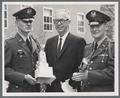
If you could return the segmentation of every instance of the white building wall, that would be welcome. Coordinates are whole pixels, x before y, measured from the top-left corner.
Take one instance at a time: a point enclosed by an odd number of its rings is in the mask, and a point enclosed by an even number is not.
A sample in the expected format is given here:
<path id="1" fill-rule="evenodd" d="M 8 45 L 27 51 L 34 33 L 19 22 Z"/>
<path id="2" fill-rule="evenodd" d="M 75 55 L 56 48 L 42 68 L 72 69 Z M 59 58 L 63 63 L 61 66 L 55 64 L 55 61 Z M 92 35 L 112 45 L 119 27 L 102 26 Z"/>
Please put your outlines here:
<path id="1" fill-rule="evenodd" d="M 99 10 L 100 8 L 100 6 L 98 5 L 77 5 L 73 4 L 69 5 L 62 5 L 64 4 L 58 5 L 41 5 L 37 4 L 33 5 L 33 6 L 37 12 L 36 16 L 35 17 L 35 21 L 34 21 L 32 34 L 38 39 L 41 44 L 45 44 L 46 40 L 51 37 L 57 34 L 57 32 L 54 27 L 52 32 L 44 32 L 43 29 L 43 7 L 53 8 L 53 12 L 58 9 L 68 9 L 70 11 L 71 15 L 70 31 L 72 33 L 78 36 L 83 37 L 84 37 L 87 42 L 88 43 L 89 43 L 93 40 L 91 36 L 89 28 L 88 22 L 85 18 L 85 32 L 83 34 L 77 33 L 77 13 L 84 13 L 86 16 L 87 11 L 88 13 L 89 11 L 94 9 Z M 4 36 L 5 34 L 5 39 L 9 37 L 9 36 L 13 36 L 16 32 L 15 19 L 12 15 L 12 14 L 20 9 L 20 5 L 9 5 L 8 8 L 8 29 L 5 29 Z"/>

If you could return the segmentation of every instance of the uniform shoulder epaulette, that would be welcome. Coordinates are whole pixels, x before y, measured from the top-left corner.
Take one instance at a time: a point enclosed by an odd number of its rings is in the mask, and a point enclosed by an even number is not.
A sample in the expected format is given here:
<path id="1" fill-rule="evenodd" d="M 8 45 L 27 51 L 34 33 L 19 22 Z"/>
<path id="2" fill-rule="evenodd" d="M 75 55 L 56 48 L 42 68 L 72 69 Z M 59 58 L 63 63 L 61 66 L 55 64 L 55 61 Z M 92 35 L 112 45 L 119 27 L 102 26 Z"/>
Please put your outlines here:
<path id="1" fill-rule="evenodd" d="M 112 39 L 108 38 L 107 41 L 109 41 L 109 42 L 114 44 L 114 41 Z"/>
<path id="2" fill-rule="evenodd" d="M 109 46 L 112 47 L 114 46 L 114 41 L 110 40 L 109 42 Z"/>
<path id="3" fill-rule="evenodd" d="M 6 38 L 4 39 L 6 40 L 11 40 L 15 38 L 15 36 L 10 36 Z"/>
<path id="4" fill-rule="evenodd" d="M 110 41 L 111 44 L 114 44 L 114 41 Z"/>
<path id="5" fill-rule="evenodd" d="M 108 44 L 108 51 L 110 58 L 114 60 L 114 41 L 110 40 Z"/>

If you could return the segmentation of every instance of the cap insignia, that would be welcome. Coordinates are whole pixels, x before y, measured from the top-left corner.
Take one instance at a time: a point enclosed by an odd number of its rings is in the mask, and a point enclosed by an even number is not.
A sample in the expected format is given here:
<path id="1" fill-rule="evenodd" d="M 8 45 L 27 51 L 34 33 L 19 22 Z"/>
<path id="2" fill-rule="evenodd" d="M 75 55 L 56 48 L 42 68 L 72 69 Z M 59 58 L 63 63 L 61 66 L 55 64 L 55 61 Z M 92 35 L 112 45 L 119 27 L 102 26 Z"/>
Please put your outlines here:
<path id="1" fill-rule="evenodd" d="M 27 13 L 29 14 L 33 12 L 32 11 L 31 9 L 27 9 Z"/>
<path id="2" fill-rule="evenodd" d="M 97 12 L 93 11 L 92 10 L 91 15 L 93 18 L 96 17 L 96 13 Z"/>

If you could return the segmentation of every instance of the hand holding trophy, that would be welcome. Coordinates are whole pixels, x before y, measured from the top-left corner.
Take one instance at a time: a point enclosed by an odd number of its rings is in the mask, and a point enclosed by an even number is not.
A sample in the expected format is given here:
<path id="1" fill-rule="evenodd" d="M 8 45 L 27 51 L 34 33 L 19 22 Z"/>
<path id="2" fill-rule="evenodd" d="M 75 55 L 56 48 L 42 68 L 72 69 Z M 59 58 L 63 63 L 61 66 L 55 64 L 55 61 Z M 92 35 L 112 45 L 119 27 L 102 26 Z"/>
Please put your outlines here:
<path id="1" fill-rule="evenodd" d="M 35 73 L 35 77 L 37 81 L 37 83 L 40 83 L 41 87 L 40 85 L 40 90 L 41 92 L 45 92 L 47 87 L 47 84 L 51 84 L 55 79 L 55 76 L 53 75 L 53 71 L 52 67 L 49 67 L 47 61 L 46 62 L 46 57 L 45 53 L 43 49 L 41 49 L 38 62 L 37 61 Z"/>
<path id="2" fill-rule="evenodd" d="M 87 74 L 87 69 L 89 65 L 89 59 L 87 58 L 83 58 L 83 59 L 79 67 L 78 66 L 79 71 L 78 72 L 74 72 L 72 77 L 64 82 L 60 84 L 62 85 L 61 86 L 64 92 L 77 92 L 77 89 L 79 89 L 78 85 L 79 87 L 80 85 L 79 86 L 80 82 L 82 86 L 82 80 L 85 80 L 86 79 L 88 75 L 87 76 L 88 72 Z"/>
<path id="3" fill-rule="evenodd" d="M 86 69 L 87 71 L 87 69 L 89 65 L 89 61 L 91 61 L 87 58 L 83 58 L 83 59 L 79 67 L 78 68 L 80 72 L 84 72 Z"/>
<path id="4" fill-rule="evenodd" d="M 81 81 L 81 85 L 81 87 L 83 83 L 82 82 L 84 80 L 88 79 L 88 73 L 89 61 L 91 61 L 87 58 L 83 58 L 83 59 L 79 67 L 79 72 L 77 72 L 73 73 L 73 75 L 72 80 L 77 82 L 80 81 Z"/>
<path id="5" fill-rule="evenodd" d="M 67 86 L 67 89 L 69 87 L 69 91 L 67 90 L 65 91 L 71 92 L 71 91 L 74 92 L 78 92 L 76 91 L 80 88 L 77 86 L 80 86 L 80 83 L 82 87 L 82 80 L 83 80 L 87 79 L 88 75 L 88 71 L 87 71 L 89 64 L 89 59 L 87 58 L 83 58 L 83 59 L 79 67 L 77 68 L 79 69 L 78 72 L 74 72 L 73 75 L 68 82 L 69 86 Z M 70 87 L 72 87 L 71 90 L 70 89 Z"/>

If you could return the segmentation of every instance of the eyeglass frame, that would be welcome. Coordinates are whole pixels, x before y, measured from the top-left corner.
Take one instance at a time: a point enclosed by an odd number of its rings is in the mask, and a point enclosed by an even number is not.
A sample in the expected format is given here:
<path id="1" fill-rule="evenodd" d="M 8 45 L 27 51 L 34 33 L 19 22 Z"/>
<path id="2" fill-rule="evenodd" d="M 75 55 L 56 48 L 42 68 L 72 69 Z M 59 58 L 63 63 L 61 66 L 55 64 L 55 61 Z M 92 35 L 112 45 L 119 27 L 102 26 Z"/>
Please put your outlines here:
<path id="1" fill-rule="evenodd" d="M 60 21 L 60 24 L 62 24 L 69 20 L 70 19 L 53 19 L 54 23 L 54 24 L 58 24 Z"/>

